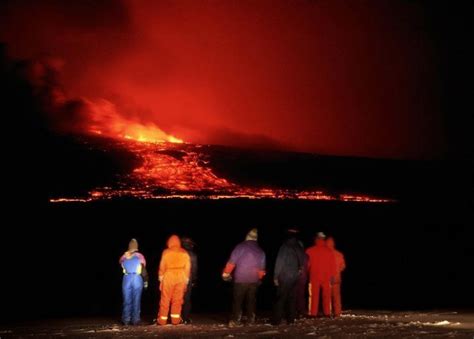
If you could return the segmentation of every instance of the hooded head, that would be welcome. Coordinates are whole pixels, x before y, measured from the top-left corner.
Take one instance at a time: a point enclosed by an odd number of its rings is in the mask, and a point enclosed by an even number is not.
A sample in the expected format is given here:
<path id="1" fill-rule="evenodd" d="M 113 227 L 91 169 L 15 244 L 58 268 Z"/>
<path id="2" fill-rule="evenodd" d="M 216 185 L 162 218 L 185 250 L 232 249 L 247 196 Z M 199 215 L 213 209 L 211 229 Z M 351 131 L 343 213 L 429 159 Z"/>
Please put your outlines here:
<path id="1" fill-rule="evenodd" d="M 181 248 L 181 243 L 180 239 L 177 235 L 173 235 L 168 239 L 167 244 L 168 248 Z"/>
<path id="2" fill-rule="evenodd" d="M 133 252 L 138 251 L 138 243 L 136 239 L 134 238 L 132 239 L 131 239 L 128 245 L 128 250 L 129 252 Z"/>
<path id="3" fill-rule="evenodd" d="M 333 237 L 329 237 L 326 241 L 326 246 L 331 249 L 334 249 L 335 247 L 335 242 Z"/>
<path id="4" fill-rule="evenodd" d="M 193 250 L 195 246 L 195 243 L 191 238 L 187 237 L 183 237 L 182 239 L 181 237 L 181 243 L 184 249 L 189 250 Z"/>
<path id="5" fill-rule="evenodd" d="M 257 241 L 258 237 L 258 230 L 256 228 L 252 228 L 254 229 L 251 229 L 248 233 L 246 237 L 246 240 L 250 240 Z"/>
<path id="6" fill-rule="evenodd" d="M 324 238 L 316 237 L 315 242 L 316 246 L 317 246 L 321 247 L 326 246 L 326 242 Z"/>

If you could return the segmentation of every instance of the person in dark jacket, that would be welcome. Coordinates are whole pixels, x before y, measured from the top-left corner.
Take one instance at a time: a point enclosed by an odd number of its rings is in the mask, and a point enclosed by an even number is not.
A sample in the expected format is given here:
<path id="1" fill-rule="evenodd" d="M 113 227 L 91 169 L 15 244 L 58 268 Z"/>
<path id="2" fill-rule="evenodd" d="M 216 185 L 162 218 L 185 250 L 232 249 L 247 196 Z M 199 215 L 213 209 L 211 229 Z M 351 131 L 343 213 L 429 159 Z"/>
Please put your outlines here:
<path id="1" fill-rule="evenodd" d="M 274 275 L 274 283 L 277 288 L 277 295 L 274 307 L 273 325 L 279 325 L 285 315 L 288 324 L 294 323 L 297 314 L 296 309 L 298 281 L 305 267 L 305 253 L 303 248 L 297 237 L 299 231 L 295 228 L 290 228 L 287 232 L 287 238 L 280 248 L 276 259 Z"/>
<path id="2" fill-rule="evenodd" d="M 246 301 L 247 321 L 249 325 L 255 323 L 256 303 L 256 293 L 261 280 L 265 274 L 266 257 L 264 252 L 259 246 L 257 242 L 258 237 L 258 233 L 257 229 L 253 229 L 246 235 L 246 240 L 235 247 L 228 261 L 222 274 L 222 278 L 226 281 L 232 280 L 232 272 L 234 284 L 233 289 L 233 297 L 232 316 L 229 325 L 230 327 L 239 326 L 241 323 L 242 311 L 242 307 L 244 300 Z"/>
<path id="3" fill-rule="evenodd" d="M 181 240 L 183 248 L 187 251 L 190 257 L 191 261 L 191 274 L 184 298 L 184 302 L 182 310 L 182 319 L 185 324 L 190 324 L 191 322 L 190 316 L 192 305 L 191 297 L 192 293 L 192 289 L 197 281 L 198 267 L 198 261 L 196 253 L 194 252 L 195 242 L 191 238 L 183 237 Z"/>

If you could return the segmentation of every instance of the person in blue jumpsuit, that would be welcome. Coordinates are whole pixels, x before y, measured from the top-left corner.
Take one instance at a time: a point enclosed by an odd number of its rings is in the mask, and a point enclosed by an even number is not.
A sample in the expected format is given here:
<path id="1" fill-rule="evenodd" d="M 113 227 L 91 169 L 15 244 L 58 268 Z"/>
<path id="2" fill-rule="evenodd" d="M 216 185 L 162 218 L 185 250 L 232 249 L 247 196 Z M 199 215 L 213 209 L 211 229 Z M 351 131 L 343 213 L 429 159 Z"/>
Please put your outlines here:
<path id="1" fill-rule="evenodd" d="M 122 321 L 124 325 L 137 325 L 140 321 L 141 297 L 143 289 L 148 287 L 148 277 L 145 258 L 142 254 L 138 252 L 138 243 L 136 239 L 132 239 L 129 243 L 127 251 L 120 257 L 119 262 L 123 271 L 122 290 L 123 296 Z"/>

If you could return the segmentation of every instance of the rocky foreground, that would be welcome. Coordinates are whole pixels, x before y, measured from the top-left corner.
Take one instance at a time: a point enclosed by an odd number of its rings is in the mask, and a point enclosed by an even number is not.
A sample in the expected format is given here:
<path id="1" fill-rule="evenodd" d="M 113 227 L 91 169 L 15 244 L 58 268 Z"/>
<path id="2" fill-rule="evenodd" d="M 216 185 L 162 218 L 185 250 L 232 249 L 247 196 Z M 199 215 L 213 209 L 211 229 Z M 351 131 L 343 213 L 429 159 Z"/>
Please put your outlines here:
<path id="1" fill-rule="evenodd" d="M 355 337 L 431 337 L 474 338 L 474 313 L 462 312 L 401 312 L 379 311 L 346 311 L 340 319 L 300 319 L 295 325 L 270 326 L 268 318 L 260 318 L 256 325 L 231 328 L 227 326 L 225 315 L 211 315 L 203 314 L 195 316 L 192 325 L 167 326 L 161 327 L 151 324 L 145 323 L 139 326 L 123 327 L 116 319 L 106 318 L 96 318 L 49 320 L 20 323 L 0 327 L 0 338 L 19 337 L 86 337 L 90 338 L 115 337 L 150 337 L 154 336 L 171 338 L 190 337 L 219 337 L 223 338 L 264 336 L 269 337 L 291 337 L 312 336 L 322 338 Z"/>

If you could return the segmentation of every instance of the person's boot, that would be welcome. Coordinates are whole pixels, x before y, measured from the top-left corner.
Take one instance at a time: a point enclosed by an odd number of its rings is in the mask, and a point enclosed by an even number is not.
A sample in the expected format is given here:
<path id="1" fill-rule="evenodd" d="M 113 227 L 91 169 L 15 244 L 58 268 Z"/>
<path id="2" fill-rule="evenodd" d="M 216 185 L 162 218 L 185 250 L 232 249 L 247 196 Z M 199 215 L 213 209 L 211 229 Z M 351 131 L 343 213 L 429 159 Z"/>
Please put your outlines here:
<path id="1" fill-rule="evenodd" d="M 236 320 L 230 320 L 228 326 L 231 328 L 238 327 L 242 326 L 241 322 Z"/>
<path id="2" fill-rule="evenodd" d="M 159 325 L 163 326 L 167 324 L 168 318 L 169 317 L 159 316 L 158 315 L 157 324 L 158 325 Z"/>
<path id="3" fill-rule="evenodd" d="M 184 322 L 182 318 L 181 317 L 179 318 L 172 318 L 172 325 L 176 325 L 175 326 L 177 325 L 184 324 Z"/>
<path id="4" fill-rule="evenodd" d="M 273 318 L 271 321 L 271 325 L 273 326 L 277 326 L 281 325 L 281 320 L 275 319 Z"/>
<path id="5" fill-rule="evenodd" d="M 247 324 L 250 325 L 254 325 L 256 323 L 256 319 L 255 314 L 253 314 L 247 318 Z"/>

